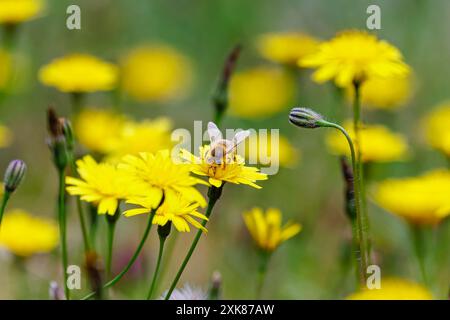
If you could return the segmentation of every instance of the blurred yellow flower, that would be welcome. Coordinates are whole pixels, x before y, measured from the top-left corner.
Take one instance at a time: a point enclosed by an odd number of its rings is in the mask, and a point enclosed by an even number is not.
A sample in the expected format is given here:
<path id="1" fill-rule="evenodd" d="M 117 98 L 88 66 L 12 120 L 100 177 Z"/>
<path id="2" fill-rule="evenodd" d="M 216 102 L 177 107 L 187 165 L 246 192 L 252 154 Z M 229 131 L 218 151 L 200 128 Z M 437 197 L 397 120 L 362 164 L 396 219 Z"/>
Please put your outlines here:
<path id="1" fill-rule="evenodd" d="M 0 148 L 4 148 L 9 146 L 12 140 L 12 134 L 10 130 L 7 127 L 0 125 Z"/>
<path id="2" fill-rule="evenodd" d="M 274 208 L 268 208 L 264 214 L 263 209 L 255 207 L 243 214 L 244 221 L 253 239 L 260 248 L 267 251 L 274 251 L 280 244 L 294 236 L 300 232 L 302 228 L 301 224 L 290 222 L 283 226 L 281 225 L 282 217 L 281 210 Z"/>
<path id="3" fill-rule="evenodd" d="M 404 76 L 402 77 L 372 78 L 369 79 L 363 83 L 360 89 L 361 100 L 362 106 L 371 109 L 377 109 L 392 110 L 404 106 L 410 97 L 412 92 L 412 81 L 410 76 Z M 354 93 L 354 88 L 351 84 L 346 91 L 346 96 L 348 101 L 353 101 Z"/>
<path id="4" fill-rule="evenodd" d="M 317 39 L 306 34 L 297 32 L 285 32 L 281 33 L 269 33 L 260 36 L 257 41 L 257 46 L 260 54 L 265 58 L 272 61 L 284 64 L 296 64 L 298 60 L 315 51 L 319 43 Z"/>
<path id="5" fill-rule="evenodd" d="M 111 90 L 117 85 L 118 77 L 118 68 L 113 64 L 101 60 L 91 55 L 74 53 L 54 60 L 50 63 L 42 67 L 39 71 L 39 80 L 44 84 L 48 86 L 52 86 L 63 92 L 79 93 Z"/>
<path id="6" fill-rule="evenodd" d="M 380 77 L 385 77 L 406 76 L 409 72 L 409 68 L 403 61 L 402 55 L 399 50 L 387 42 L 380 40 L 374 35 L 370 34 L 365 31 L 354 30 L 350 30 L 339 33 L 332 39 L 320 44 L 317 51 L 299 61 L 299 66 L 304 67 L 317 68 L 313 75 L 313 80 L 319 83 L 334 79 L 337 86 L 346 88 L 351 85 L 355 81 L 360 83 L 368 79 Z"/>
<path id="7" fill-rule="evenodd" d="M 145 195 L 147 207 L 156 208 L 159 204 L 162 198 L 163 193 L 176 192 L 181 194 L 181 196 L 192 202 L 197 202 L 202 207 L 206 205 L 206 201 L 201 194 L 195 187 L 196 184 L 206 184 L 205 182 L 190 175 L 190 169 L 188 165 L 175 163 L 172 159 L 169 150 L 162 150 L 155 153 L 142 152 L 137 155 L 128 155 L 124 157 L 118 167 L 122 169 L 132 178 L 132 183 L 139 191 L 136 195 Z"/>
<path id="8" fill-rule="evenodd" d="M 8 85 L 11 78 L 12 70 L 12 59 L 10 54 L 6 51 L 0 48 L 0 91 L 6 88 Z"/>
<path id="9" fill-rule="evenodd" d="M 405 219 L 412 224 L 425 225 L 433 225 L 438 223 L 450 214 L 450 171 L 443 169 L 429 172 L 421 176 L 408 178 L 396 179 L 392 179 L 382 182 L 375 188 L 373 196 L 376 203 L 389 212 Z"/>
<path id="10" fill-rule="evenodd" d="M 365 288 L 358 292 L 354 293 L 347 297 L 347 299 L 352 300 L 432 300 L 432 294 L 424 287 L 411 281 L 398 278 L 389 278 L 381 280 L 381 289 L 371 289 Z"/>
<path id="11" fill-rule="evenodd" d="M 362 147 L 361 154 L 363 162 L 381 162 L 400 161 L 406 159 L 408 152 L 408 145 L 405 138 L 402 135 L 392 132 L 387 128 L 381 125 L 364 125 L 360 132 L 360 139 Z M 338 132 L 334 130 L 327 135 L 326 139 L 327 145 L 332 153 L 343 155 L 349 155 L 350 153 L 346 139 Z M 354 139 L 354 133 L 351 121 L 345 121 L 344 126 L 352 139 Z"/>
<path id="12" fill-rule="evenodd" d="M 245 118 L 264 117 L 270 116 L 289 107 L 295 92 L 295 83 L 293 78 L 286 72 L 279 68 L 265 66 L 261 66 L 234 74 L 231 79 L 229 91 L 229 104 L 230 110 L 234 115 Z"/>
<path id="13" fill-rule="evenodd" d="M 110 153 L 116 150 L 126 121 L 126 117 L 111 111 L 91 108 L 83 108 L 76 116 L 74 120 L 74 131 L 78 141 L 91 151 L 106 154 Z"/>
<path id="14" fill-rule="evenodd" d="M 115 165 L 108 163 L 97 163 L 89 154 L 76 162 L 77 166 L 77 170 L 81 179 L 70 177 L 66 177 L 67 191 L 69 194 L 79 196 L 81 200 L 97 204 L 97 210 L 98 214 L 105 214 L 114 215 L 119 205 L 119 201 L 125 199 L 126 196 L 130 195 L 134 186 L 123 171 L 118 169 Z"/>
<path id="15" fill-rule="evenodd" d="M 208 231 L 196 220 L 192 217 L 196 217 L 208 221 L 207 217 L 197 211 L 199 204 L 188 200 L 179 193 L 169 191 L 165 193 L 165 198 L 163 203 L 157 210 L 152 223 L 163 226 L 170 220 L 179 232 L 190 232 L 189 224 L 206 232 Z M 134 204 L 139 206 L 142 208 L 136 208 L 127 210 L 123 213 L 128 217 L 140 214 L 146 214 L 151 211 L 153 204 L 153 199 L 146 197 L 135 197 L 127 200 L 127 203 Z"/>
<path id="16" fill-rule="evenodd" d="M 118 158 L 128 154 L 136 155 L 141 152 L 148 152 L 153 153 L 164 149 L 168 149 L 172 147 L 171 135 L 172 123 L 170 119 L 165 117 L 161 117 L 153 120 L 144 120 L 140 122 L 126 121 L 120 131 L 120 136 L 115 149 L 110 152 L 110 157 L 114 158 Z"/>
<path id="17" fill-rule="evenodd" d="M 163 101 L 179 97 L 183 95 L 189 90 L 192 80 L 192 69 L 190 61 L 184 56 L 173 48 L 165 45 L 150 45 L 137 48 L 131 51 L 122 61 L 122 86 L 125 92 L 138 101 Z"/>
<path id="18" fill-rule="evenodd" d="M 200 157 L 195 156 L 186 150 L 182 149 L 180 155 L 183 160 L 187 161 L 192 172 L 198 175 L 209 177 L 209 183 L 216 187 L 221 187 L 224 182 L 228 182 L 236 184 L 245 184 L 260 189 L 261 187 L 254 183 L 258 180 L 267 180 L 267 175 L 259 172 L 259 170 L 255 167 L 248 167 L 246 166 L 243 158 L 237 155 L 230 161 L 219 164 L 212 162 L 208 158 L 208 152 L 210 149 L 210 145 L 200 147 Z"/>
<path id="19" fill-rule="evenodd" d="M 39 253 L 46 253 L 52 251 L 58 245 L 59 237 L 59 233 L 57 225 L 53 221 L 36 217 L 21 209 L 13 209 L 5 214 L 2 223 L 0 231 L 0 246 L 4 247 L 17 256 L 26 257 Z"/>
<path id="20" fill-rule="evenodd" d="M 246 144 L 246 156 L 247 162 L 254 164 L 259 163 L 257 164 L 268 166 L 271 164 L 272 157 L 276 157 L 276 153 L 272 152 L 272 136 L 268 133 L 264 138 L 260 135 L 250 136 Z M 290 168 L 294 167 L 298 163 L 300 156 L 299 150 L 294 147 L 286 137 L 279 135 L 278 140 L 278 158 L 277 160 L 280 166 Z"/>
<path id="21" fill-rule="evenodd" d="M 0 24 L 17 24 L 34 18 L 41 13 L 44 7 L 44 4 L 42 0 L 0 0 Z"/>
<path id="22" fill-rule="evenodd" d="M 450 102 L 446 102 L 438 106 L 425 118 L 425 122 L 426 136 L 429 144 L 438 150 L 442 152 L 448 157 L 450 157 Z"/>

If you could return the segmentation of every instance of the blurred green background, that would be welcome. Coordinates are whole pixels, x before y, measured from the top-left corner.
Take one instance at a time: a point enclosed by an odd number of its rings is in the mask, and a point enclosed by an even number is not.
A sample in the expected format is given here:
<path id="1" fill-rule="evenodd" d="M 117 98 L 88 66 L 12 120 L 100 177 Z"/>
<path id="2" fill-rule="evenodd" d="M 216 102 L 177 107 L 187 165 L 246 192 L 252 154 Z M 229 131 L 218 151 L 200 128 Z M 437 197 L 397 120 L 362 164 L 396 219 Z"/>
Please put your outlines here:
<path id="1" fill-rule="evenodd" d="M 213 115 L 211 97 L 226 55 L 237 42 L 243 45 L 243 51 L 238 63 L 238 69 L 268 63 L 258 56 L 253 42 L 262 33 L 276 31 L 302 31 L 322 39 L 328 39 L 341 30 L 350 28 L 365 29 L 368 4 L 379 4 L 382 14 L 382 29 L 376 33 L 399 48 L 414 71 L 416 91 L 405 110 L 390 112 L 364 111 L 364 121 L 380 122 L 407 136 L 412 152 L 410 159 L 402 163 L 374 164 L 372 176 L 373 182 L 388 177 L 418 174 L 426 170 L 447 165 L 444 157 L 426 145 L 421 128 L 421 118 L 436 104 L 449 98 L 448 87 L 450 40 L 450 2 L 443 0 L 352 1 L 250 0 L 87 0 L 81 1 L 49 0 L 45 16 L 21 25 L 16 49 L 24 66 L 19 89 L 5 100 L 0 109 L 1 122 L 14 132 L 14 142 L 10 147 L 0 150 L 0 168 L 5 168 L 10 159 L 21 158 L 29 165 L 26 179 L 10 202 L 10 208 L 20 207 L 38 215 L 56 218 L 55 204 L 57 179 L 46 143 L 45 111 L 51 103 L 61 115 L 69 115 L 70 97 L 52 88 L 45 87 L 37 81 L 37 69 L 54 58 L 73 52 L 89 53 L 110 61 L 116 61 L 129 49 L 148 42 L 163 42 L 175 47 L 194 62 L 194 87 L 190 94 L 181 101 L 169 103 L 137 103 L 127 99 L 124 110 L 138 119 L 166 115 L 172 118 L 176 128 L 192 129 L 194 120 L 210 121 Z M 222 127 L 277 128 L 301 151 L 301 161 L 295 169 L 281 168 L 278 174 L 261 183 L 263 190 L 228 184 L 209 224 L 209 234 L 203 237 L 179 284 L 187 282 L 206 288 L 213 270 L 221 271 L 223 278 L 223 297 L 233 299 L 253 298 L 258 264 L 257 255 L 242 219 L 241 212 L 254 206 L 281 208 L 285 217 L 301 222 L 304 228 L 300 234 L 284 244 L 274 255 L 270 265 L 263 298 L 274 299 L 292 299 L 343 298 L 354 290 L 353 272 L 343 273 L 342 259 L 350 240 L 350 228 L 343 210 L 343 186 L 338 159 L 327 151 L 323 140 L 326 130 L 301 130 L 290 125 L 287 120 L 288 110 L 294 106 L 309 106 L 338 122 L 348 116 L 351 109 L 337 103 L 332 85 L 318 85 L 309 80 L 310 71 L 302 71 L 297 100 L 276 116 L 261 120 L 246 120 L 226 116 Z M 382 266 L 382 276 L 393 275 L 420 281 L 420 276 L 410 243 L 406 224 L 370 203 L 371 230 L 377 263 Z M 434 231 L 428 244 L 427 259 L 431 289 L 437 298 L 445 298 L 449 280 L 448 244 L 442 243 L 448 226 L 449 220 Z M 47 298 L 49 280 L 62 280 L 56 252 L 52 255 L 33 257 L 27 266 L 29 294 L 27 298 Z M 144 250 L 147 273 L 122 280 L 115 288 L 116 298 L 143 298 L 149 285 L 157 249 L 157 237 L 153 233 Z M 146 222 L 145 216 L 119 220 L 115 252 L 125 257 L 133 253 Z M 23 276 L 5 256 L 0 262 L 0 298 L 16 298 L 17 284 Z M 167 288 L 191 242 L 193 233 L 178 235 L 174 257 L 167 268 L 160 292 Z M 69 229 L 70 264 L 82 264 L 82 246 L 78 222 L 72 202 Z M 82 30 L 66 29 L 66 7 L 77 3 L 81 8 Z M 112 106 L 114 96 L 107 92 L 88 95 L 88 105 Z M 84 278 L 78 297 L 89 290 Z M 99 233 L 101 246 L 105 237 Z"/>

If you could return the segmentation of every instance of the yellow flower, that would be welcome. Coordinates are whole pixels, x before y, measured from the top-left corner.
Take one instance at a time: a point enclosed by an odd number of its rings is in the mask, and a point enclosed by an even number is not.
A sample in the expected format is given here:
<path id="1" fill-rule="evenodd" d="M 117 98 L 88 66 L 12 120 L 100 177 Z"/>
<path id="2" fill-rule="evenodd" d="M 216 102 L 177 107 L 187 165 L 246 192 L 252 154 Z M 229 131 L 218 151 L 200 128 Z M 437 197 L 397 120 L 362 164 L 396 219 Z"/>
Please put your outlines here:
<path id="1" fill-rule="evenodd" d="M 126 121 L 126 117 L 107 110 L 89 108 L 85 108 L 77 114 L 74 121 L 74 132 L 79 142 L 91 151 L 106 154 L 110 153 L 116 150 Z"/>
<path id="2" fill-rule="evenodd" d="M 173 161 L 168 150 L 161 150 L 154 154 L 145 152 L 139 153 L 139 155 L 128 155 L 124 157 L 119 165 L 132 179 L 132 184 L 135 184 L 139 191 L 138 195 L 145 196 L 148 206 L 155 209 L 161 201 L 163 193 L 176 192 L 180 194 L 189 201 L 199 203 L 203 208 L 207 203 L 201 194 L 195 187 L 196 184 L 207 184 L 200 179 L 191 176 L 189 166 L 185 164 L 179 164 Z"/>
<path id="3" fill-rule="evenodd" d="M 10 130 L 7 127 L 0 125 L 0 148 L 4 148 L 9 146 L 12 140 L 12 134 Z"/>
<path id="4" fill-rule="evenodd" d="M 405 219 L 412 224 L 425 225 L 435 225 L 441 221 L 450 214 L 450 171 L 443 169 L 441 170 L 435 170 L 418 177 L 405 178 L 399 179 L 392 179 L 382 182 L 375 188 L 374 195 L 374 199 L 376 203 L 389 212 Z"/>
<path id="5" fill-rule="evenodd" d="M 411 281 L 398 278 L 389 278 L 381 280 L 381 289 L 371 289 L 365 288 L 360 291 L 350 295 L 346 299 L 353 300 L 432 300 L 432 294 L 424 287 Z"/>
<path id="6" fill-rule="evenodd" d="M 153 120 L 144 120 L 140 122 L 129 121 L 125 122 L 120 132 L 120 137 L 114 150 L 111 150 L 110 155 L 113 158 L 121 157 L 127 154 L 131 154 L 136 155 L 141 152 L 147 152 L 154 153 L 161 150 L 171 148 L 172 146 L 171 135 L 172 123 L 170 119 L 165 117 L 161 117 Z"/>
<path id="7" fill-rule="evenodd" d="M 188 200 L 179 193 L 175 193 L 171 191 L 165 192 L 165 198 L 163 203 L 157 210 L 152 224 L 157 224 L 163 226 L 170 220 L 179 232 L 190 232 L 189 224 L 206 232 L 208 231 L 196 220 L 192 217 L 196 217 L 208 221 L 207 217 L 197 211 L 199 204 Z M 136 215 L 149 213 L 153 206 L 153 199 L 146 197 L 135 197 L 127 200 L 127 203 L 139 205 L 141 208 L 130 209 L 124 212 L 127 217 Z"/>
<path id="8" fill-rule="evenodd" d="M 399 50 L 385 41 L 378 40 L 376 36 L 363 31 L 351 30 L 340 33 L 334 38 L 329 41 L 321 43 L 316 52 L 300 60 L 299 65 L 303 67 L 318 68 L 313 75 L 314 82 L 322 83 L 333 79 L 338 87 L 347 87 L 355 81 L 362 82 L 367 79 L 382 77 L 406 76 L 409 72 L 409 67 L 402 61 L 403 59 Z"/>
<path id="9" fill-rule="evenodd" d="M 273 67 L 263 66 L 236 73 L 231 78 L 229 91 L 230 105 L 230 110 L 234 115 L 245 118 L 262 117 L 270 116 L 289 107 L 295 92 L 295 82 L 291 76 L 281 69 Z"/>
<path id="10" fill-rule="evenodd" d="M 3 219 L 0 231 L 0 246 L 4 247 L 17 256 L 27 257 L 39 253 L 46 253 L 51 251 L 58 245 L 59 237 L 59 233 L 57 225 L 52 221 L 46 219 L 35 217 L 23 210 L 19 209 L 15 209 L 6 213 Z"/>
<path id="11" fill-rule="evenodd" d="M 10 54 L 6 51 L 0 48 L 0 91 L 6 88 L 8 85 L 12 75 L 12 59 Z"/>
<path id="12" fill-rule="evenodd" d="M 369 79 L 363 83 L 360 90 L 361 100 L 362 106 L 371 109 L 376 109 L 391 110 L 396 109 L 405 105 L 411 95 L 412 89 L 411 76 L 404 76 L 402 77 L 374 78 Z M 353 101 L 354 92 L 354 88 L 351 84 L 346 91 L 346 96 L 349 101 Z"/>
<path id="13" fill-rule="evenodd" d="M 48 86 L 52 86 L 63 92 L 70 92 L 75 93 L 90 92 L 110 90 L 116 86 L 118 78 L 118 68 L 112 64 L 101 60 L 93 56 L 85 54 L 72 54 L 54 60 L 49 64 L 42 67 L 39 71 L 39 78 L 42 83 Z"/>
<path id="14" fill-rule="evenodd" d="M 243 214 L 244 221 L 253 239 L 260 248 L 267 251 L 274 251 L 280 244 L 294 236 L 300 232 L 302 228 L 301 224 L 289 222 L 285 225 L 281 226 L 282 215 L 280 210 L 275 208 L 268 208 L 264 214 L 263 209 L 255 207 Z"/>
<path id="15" fill-rule="evenodd" d="M 317 48 L 319 41 L 316 39 L 306 34 L 295 32 L 286 32 L 282 33 L 271 33 L 260 36 L 257 41 L 257 46 L 260 53 L 265 59 L 284 64 L 296 64 L 298 60 L 314 52 Z"/>
<path id="16" fill-rule="evenodd" d="M 407 156 L 408 150 L 408 146 L 406 140 L 402 135 L 391 132 L 389 129 L 381 125 L 364 125 L 360 133 L 360 142 L 362 146 L 361 154 L 363 162 L 386 162 L 403 160 Z M 347 141 L 339 132 L 333 132 L 328 133 L 326 141 L 331 152 L 342 155 L 349 155 L 350 153 Z M 345 121 L 344 127 L 353 140 L 355 138 L 351 121 Z"/>
<path id="17" fill-rule="evenodd" d="M 250 137 L 246 146 L 246 158 L 250 163 L 254 163 L 256 158 L 258 164 L 267 166 L 271 165 L 270 157 L 275 157 L 276 155 L 272 150 L 272 136 L 268 133 L 266 137 L 263 138 L 259 135 L 254 138 Z M 280 166 L 291 168 L 295 166 L 298 162 L 300 157 L 300 151 L 293 146 L 286 137 L 279 135 L 278 144 L 278 158 L 277 160 Z"/>
<path id="18" fill-rule="evenodd" d="M 43 1 L 39 0 L 0 0 L 0 23 L 5 24 L 17 24 L 34 18 L 42 12 L 44 6 Z"/>
<path id="19" fill-rule="evenodd" d="M 187 58 L 173 48 L 165 45 L 151 45 L 137 48 L 131 51 L 124 59 L 122 63 L 122 84 L 124 91 L 128 93 L 131 97 L 139 101 L 162 101 L 182 96 L 187 92 L 191 84 L 192 72 L 191 64 Z"/>
<path id="20" fill-rule="evenodd" d="M 209 177 L 209 183 L 216 187 L 221 187 L 224 182 L 228 182 L 236 184 L 245 184 L 260 189 L 261 187 L 254 183 L 258 180 L 267 180 L 267 175 L 259 172 L 258 168 L 245 166 L 244 159 L 237 154 L 232 161 L 225 162 L 221 164 L 217 164 L 214 162 L 208 161 L 208 152 L 210 149 L 210 145 L 200 147 L 200 157 L 195 156 L 186 150 L 181 150 L 181 158 L 189 163 L 190 163 L 190 168 L 192 172 L 198 175 Z"/>
<path id="21" fill-rule="evenodd" d="M 77 170 L 81 178 L 66 177 L 67 190 L 68 194 L 80 196 L 81 200 L 94 203 L 98 206 L 97 211 L 100 214 L 105 214 L 114 215 L 118 207 L 120 201 L 130 194 L 132 194 L 133 185 L 123 171 L 118 169 L 115 165 L 108 163 L 98 163 L 90 156 L 88 155 L 77 161 Z"/>
<path id="22" fill-rule="evenodd" d="M 427 139 L 431 146 L 442 152 L 450 158 L 450 102 L 442 104 L 438 106 L 426 117 L 425 122 L 426 135 Z"/>

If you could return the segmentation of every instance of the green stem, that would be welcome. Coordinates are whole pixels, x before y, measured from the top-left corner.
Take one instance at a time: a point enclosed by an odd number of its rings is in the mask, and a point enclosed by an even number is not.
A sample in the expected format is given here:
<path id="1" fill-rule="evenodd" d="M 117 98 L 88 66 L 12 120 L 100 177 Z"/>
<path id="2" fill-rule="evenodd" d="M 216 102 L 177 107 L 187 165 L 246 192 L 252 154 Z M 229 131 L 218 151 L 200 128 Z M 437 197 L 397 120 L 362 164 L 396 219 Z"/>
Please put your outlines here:
<path id="1" fill-rule="evenodd" d="M 353 142 L 346 130 L 342 127 L 334 123 L 322 120 L 321 125 L 325 127 L 331 127 L 336 129 L 340 131 L 345 137 L 348 143 L 350 149 L 354 179 L 355 204 L 356 214 L 357 232 L 358 238 L 356 239 L 359 244 L 360 256 L 361 258 L 358 264 L 360 268 L 359 272 L 360 276 L 360 283 L 364 287 L 367 275 L 366 273 L 368 264 L 367 257 L 367 252 L 366 241 L 363 240 L 365 236 L 362 218 L 361 200 L 360 185 L 360 172 L 357 166 L 357 161 L 355 149 Z"/>
<path id="2" fill-rule="evenodd" d="M 107 234 L 108 242 L 106 260 L 106 275 L 108 279 L 110 278 L 111 274 L 112 263 L 113 249 L 114 237 L 116 224 L 117 220 L 115 219 L 109 219 L 108 220 L 109 216 L 107 216 Z"/>
<path id="3" fill-rule="evenodd" d="M 129 270 L 137 259 L 142 249 L 151 230 L 153 219 L 156 213 L 157 208 L 152 210 L 149 216 L 148 222 L 142 238 L 141 241 L 138 246 L 132 257 L 128 263 L 122 271 L 115 277 L 111 280 L 105 284 L 103 288 L 107 288 L 112 286 L 120 280 Z M 92 292 L 86 296 L 81 299 L 83 300 L 87 300 L 91 298 L 95 295 L 95 292 Z M 161 202 L 159 206 L 158 207 L 163 203 Z"/>
<path id="4" fill-rule="evenodd" d="M 156 286 L 156 280 L 157 280 L 160 267 L 162 259 L 164 248 L 164 246 L 166 238 L 162 237 L 159 237 L 160 239 L 159 251 L 157 261 L 156 268 L 154 272 L 152 281 L 150 289 L 147 296 L 147 300 L 151 299 L 152 296 Z"/>
<path id="5" fill-rule="evenodd" d="M 265 251 L 261 253 L 260 264 L 258 272 L 258 277 L 256 291 L 256 298 L 257 300 L 261 298 L 262 292 L 263 287 L 267 272 L 268 263 L 270 259 L 271 253 Z"/>
<path id="6" fill-rule="evenodd" d="M 169 299 L 179 280 L 196 247 L 203 232 L 201 229 L 199 229 L 188 252 L 179 269 L 166 295 L 165 300 Z M 218 199 L 220 198 L 223 186 L 218 188 L 211 186 L 208 191 L 209 200 L 207 209 L 205 215 L 208 219 L 212 212 L 214 206 Z M 207 219 L 202 222 L 203 228 L 207 223 Z"/>
<path id="7" fill-rule="evenodd" d="M 70 292 L 67 286 L 67 281 L 68 277 L 67 272 L 68 263 L 67 242 L 66 221 L 66 217 L 65 194 L 65 177 L 64 170 L 59 170 L 59 184 L 58 207 L 58 215 L 60 232 L 60 236 L 62 255 L 62 261 L 64 284 L 64 290 L 67 301 L 70 299 Z"/>
<path id="8" fill-rule="evenodd" d="M 427 283 L 427 277 L 425 265 L 425 254 L 426 250 L 425 243 L 425 237 L 424 230 L 420 229 L 420 227 L 415 226 L 411 226 L 411 232 L 414 251 L 417 259 L 419 268 L 423 283 L 426 285 Z"/>
<path id="9" fill-rule="evenodd" d="M 362 156 L 362 145 L 360 135 L 361 137 L 361 103 L 360 88 L 361 84 L 358 82 L 354 82 L 354 90 L 353 113 L 353 120 L 354 140 L 356 148 L 356 162 L 357 164 L 356 169 L 358 173 L 359 179 L 359 188 L 361 196 L 361 221 L 363 237 L 361 239 L 364 243 L 367 251 L 363 252 L 366 256 L 367 265 L 370 265 L 371 256 L 370 251 L 370 244 L 368 236 L 369 230 L 369 223 L 367 206 L 366 191 L 364 181 L 363 165 Z M 366 274 L 366 271 L 363 272 Z"/>
<path id="10" fill-rule="evenodd" d="M 161 263 L 164 265 L 167 265 L 173 255 L 175 247 L 179 233 L 177 232 L 172 235 L 168 241 L 167 245 L 165 245 L 165 253 L 163 259 Z M 164 280 L 168 270 L 168 268 L 163 268 L 160 272 L 160 274 L 156 281 L 155 290 L 156 291 L 158 290 L 160 283 Z"/>
<path id="11" fill-rule="evenodd" d="M 0 226 L 1 228 L 1 224 L 6 207 L 8 202 L 11 195 L 11 192 L 4 190 L 4 194 L 3 195 L 1 204 L 0 209 Z"/>
<path id="12" fill-rule="evenodd" d="M 72 116 L 75 116 L 81 112 L 83 107 L 84 98 L 84 94 L 80 92 L 74 92 L 71 94 L 72 104 Z"/>
<path id="13" fill-rule="evenodd" d="M 82 203 L 80 197 L 76 196 L 76 200 L 77 210 L 80 222 L 82 233 L 85 252 L 85 253 L 89 252 L 91 248 L 91 246 L 86 224 Z M 70 163 L 71 167 L 72 175 L 75 175 L 76 171 L 75 158 L 74 160 L 73 153 L 72 153 L 68 156 L 70 156 Z"/>

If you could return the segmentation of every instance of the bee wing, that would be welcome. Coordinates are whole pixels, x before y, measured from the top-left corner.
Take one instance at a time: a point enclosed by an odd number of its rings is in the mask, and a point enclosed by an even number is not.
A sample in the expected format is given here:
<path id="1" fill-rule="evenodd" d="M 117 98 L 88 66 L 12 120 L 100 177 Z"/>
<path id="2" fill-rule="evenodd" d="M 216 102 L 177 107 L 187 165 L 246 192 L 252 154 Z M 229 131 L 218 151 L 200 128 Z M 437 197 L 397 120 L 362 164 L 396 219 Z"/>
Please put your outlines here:
<path id="1" fill-rule="evenodd" d="M 233 139 L 233 141 L 232 145 L 228 146 L 227 151 L 228 152 L 229 152 L 235 148 L 241 143 L 248 137 L 250 136 L 250 131 L 248 130 L 244 130 L 246 131 L 241 131 L 237 132 Z"/>
<path id="2" fill-rule="evenodd" d="M 220 130 L 219 129 L 216 125 L 216 124 L 212 122 L 208 122 L 208 126 L 207 128 L 208 134 L 210 138 L 211 143 L 213 143 L 218 140 L 222 139 L 222 135 Z"/>

